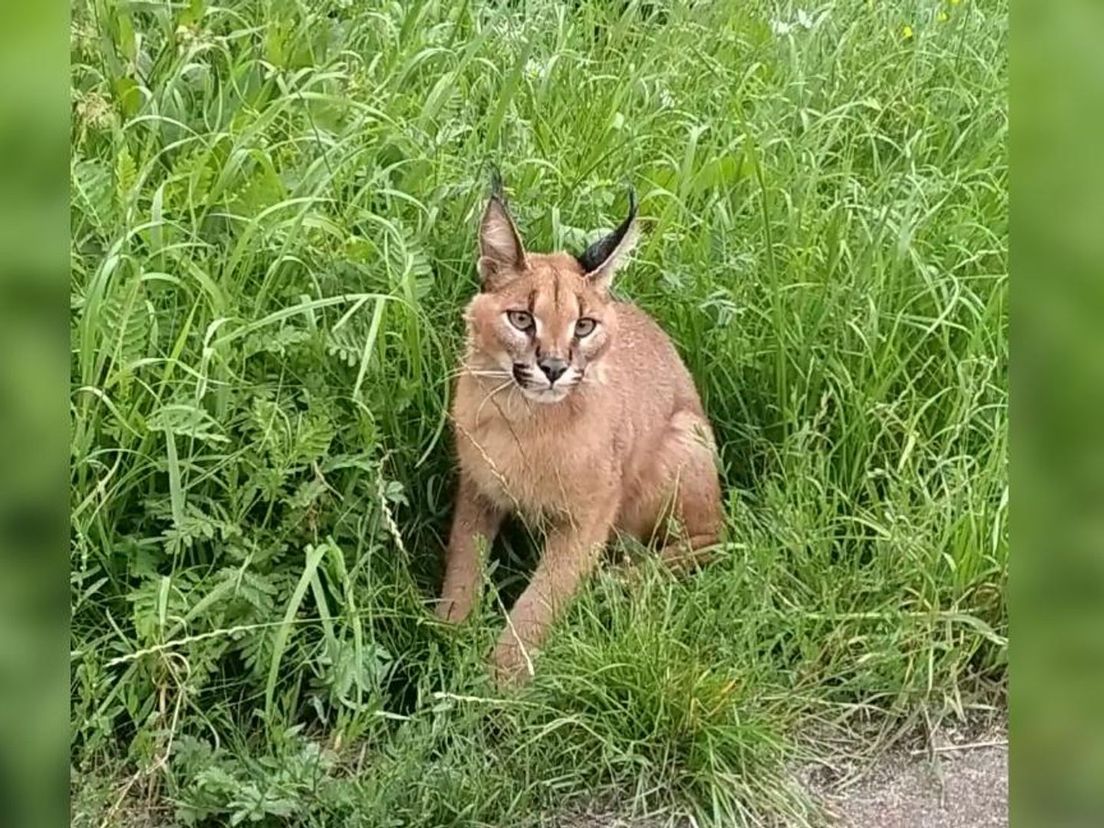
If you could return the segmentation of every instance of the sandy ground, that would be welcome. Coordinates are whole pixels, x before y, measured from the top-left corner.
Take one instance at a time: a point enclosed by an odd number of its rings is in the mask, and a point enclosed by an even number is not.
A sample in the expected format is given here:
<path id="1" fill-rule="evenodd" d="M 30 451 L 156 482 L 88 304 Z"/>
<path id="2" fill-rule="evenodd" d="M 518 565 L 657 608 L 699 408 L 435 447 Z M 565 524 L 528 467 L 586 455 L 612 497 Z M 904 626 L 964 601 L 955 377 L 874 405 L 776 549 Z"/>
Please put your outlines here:
<path id="1" fill-rule="evenodd" d="M 1007 749 L 1003 732 L 989 732 L 985 738 L 965 743 L 939 745 L 930 753 L 899 750 L 890 753 L 874 764 L 864 776 L 851 786 L 840 788 L 822 785 L 813 793 L 833 820 L 827 824 L 850 828 L 995 828 L 1008 825 L 1007 809 L 1008 797 Z"/>

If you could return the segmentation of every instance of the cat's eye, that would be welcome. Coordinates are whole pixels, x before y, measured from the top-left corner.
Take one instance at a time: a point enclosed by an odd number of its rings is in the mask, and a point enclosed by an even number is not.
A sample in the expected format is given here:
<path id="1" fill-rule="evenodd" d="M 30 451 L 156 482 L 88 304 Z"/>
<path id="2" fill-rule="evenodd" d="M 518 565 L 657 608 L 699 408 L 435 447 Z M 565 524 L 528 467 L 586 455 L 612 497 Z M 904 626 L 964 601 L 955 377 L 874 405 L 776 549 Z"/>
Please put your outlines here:
<path id="1" fill-rule="evenodd" d="M 524 331 L 528 331 L 533 325 L 533 319 L 531 314 L 527 311 L 515 310 L 507 311 L 507 318 L 512 325 L 519 330 Z"/>
<path id="2" fill-rule="evenodd" d="M 575 328 L 575 336 L 581 338 L 585 337 L 594 331 L 597 323 L 594 319 L 584 317 L 579 319 L 576 323 Z"/>

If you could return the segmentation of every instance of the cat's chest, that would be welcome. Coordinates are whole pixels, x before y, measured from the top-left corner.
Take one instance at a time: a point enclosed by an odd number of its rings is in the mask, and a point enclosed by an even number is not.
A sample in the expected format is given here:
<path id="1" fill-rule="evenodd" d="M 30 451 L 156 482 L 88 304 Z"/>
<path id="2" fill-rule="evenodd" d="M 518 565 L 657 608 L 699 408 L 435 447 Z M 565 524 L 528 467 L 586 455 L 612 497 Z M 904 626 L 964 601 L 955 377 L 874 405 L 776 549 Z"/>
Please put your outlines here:
<path id="1" fill-rule="evenodd" d="M 600 434 L 589 433 L 578 423 L 556 423 L 543 426 L 521 426 L 500 420 L 492 420 L 459 432 L 457 441 L 463 468 L 484 495 L 506 510 L 532 516 L 573 513 L 588 500 L 593 488 L 609 481 L 610 467 L 609 447 L 603 446 Z"/>

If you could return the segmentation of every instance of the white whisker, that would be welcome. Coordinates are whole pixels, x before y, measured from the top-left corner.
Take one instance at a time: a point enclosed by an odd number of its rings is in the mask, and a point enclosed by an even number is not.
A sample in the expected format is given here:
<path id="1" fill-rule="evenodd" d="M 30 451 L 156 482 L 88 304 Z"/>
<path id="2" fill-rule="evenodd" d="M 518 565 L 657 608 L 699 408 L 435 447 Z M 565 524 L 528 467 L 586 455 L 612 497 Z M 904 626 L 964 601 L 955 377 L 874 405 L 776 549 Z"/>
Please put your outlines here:
<path id="1" fill-rule="evenodd" d="M 510 372 L 502 369 L 495 369 L 491 368 L 483 369 L 479 369 L 466 366 L 461 366 L 455 371 L 451 373 L 453 377 L 464 375 L 481 378 L 504 379 L 513 377 Z"/>
<path id="2" fill-rule="evenodd" d="M 511 379 L 497 386 L 488 393 L 481 402 L 477 409 L 475 419 L 478 423 L 484 405 L 493 398 L 496 394 L 512 385 L 516 385 L 512 378 Z"/>

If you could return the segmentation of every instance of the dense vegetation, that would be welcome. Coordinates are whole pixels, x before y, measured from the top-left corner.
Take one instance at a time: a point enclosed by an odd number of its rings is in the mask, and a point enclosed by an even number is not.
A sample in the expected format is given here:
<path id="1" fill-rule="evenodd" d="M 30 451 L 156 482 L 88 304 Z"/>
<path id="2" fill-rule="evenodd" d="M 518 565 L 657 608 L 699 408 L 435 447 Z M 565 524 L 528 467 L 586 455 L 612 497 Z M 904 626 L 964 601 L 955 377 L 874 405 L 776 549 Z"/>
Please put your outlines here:
<path id="1" fill-rule="evenodd" d="M 817 819 L 788 774 L 795 761 L 833 751 L 859 724 L 893 730 L 1002 700 L 1005 677 L 1007 326 L 1006 4 L 994 2 L 838 0 L 806 12 L 786 2 L 373 3 L 345 0 L 151 3 L 81 0 L 72 7 L 72 722 L 74 814 L 79 825 L 150 821 L 174 824 L 524 825 L 586 799 L 616 797 L 624 808 L 691 810 L 722 823 Z M 674 337 L 697 380 L 722 447 L 731 539 L 715 565 L 682 581 L 644 563 L 642 579 L 603 572 L 557 630 L 531 687 L 514 696 L 493 691 L 483 665 L 507 602 L 535 551 L 521 530 L 498 553 L 481 617 L 457 630 L 431 619 L 454 476 L 446 411 L 465 301 L 475 289 L 474 232 L 491 162 L 502 168 L 523 233 L 532 248 L 577 247 L 623 215 L 625 182 L 635 184 L 648 232 L 618 288 L 654 314 Z"/>

